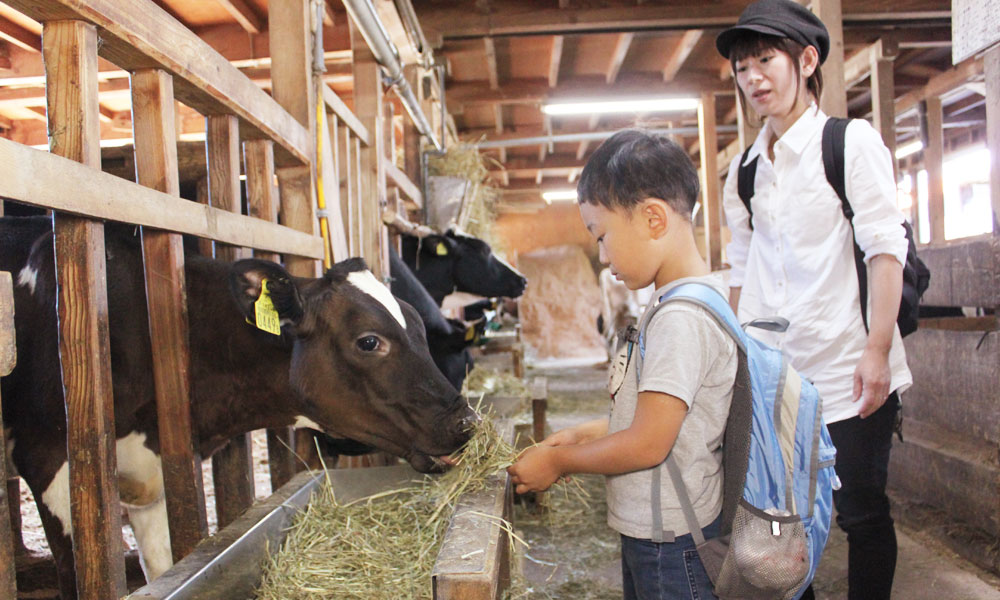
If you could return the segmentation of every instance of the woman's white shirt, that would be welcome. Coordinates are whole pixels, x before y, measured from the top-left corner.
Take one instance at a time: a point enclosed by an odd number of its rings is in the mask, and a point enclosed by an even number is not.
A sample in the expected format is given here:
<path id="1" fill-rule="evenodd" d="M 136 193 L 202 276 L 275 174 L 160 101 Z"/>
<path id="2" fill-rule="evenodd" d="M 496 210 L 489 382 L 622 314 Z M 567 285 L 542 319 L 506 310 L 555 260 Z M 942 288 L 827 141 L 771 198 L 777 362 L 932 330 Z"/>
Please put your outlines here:
<path id="1" fill-rule="evenodd" d="M 822 397 L 825 421 L 830 423 L 857 416 L 861 402 L 853 402 L 853 374 L 868 339 L 861 316 L 851 228 L 843 214 L 840 199 L 826 180 L 821 151 L 822 129 L 828 117 L 813 105 L 774 143 L 772 163 L 766 150 L 774 132 L 766 124 L 748 153 L 747 162 L 758 159 L 752 204 L 754 230 L 749 229 L 749 216 L 737 193 L 737 177 L 740 155 L 731 163 L 724 191 L 724 208 L 733 239 L 727 247 L 731 287 L 741 287 L 739 318 L 744 322 L 760 317 L 781 316 L 791 323 L 783 335 L 752 328 L 749 333 L 782 349 L 798 371 L 816 385 Z M 877 132 L 864 120 L 852 120 L 845 133 L 845 188 L 854 213 L 854 234 L 867 260 L 884 253 L 904 264 L 908 245 L 902 225 L 903 217 L 895 204 L 896 191 L 890 155 Z M 903 390 L 913 382 L 897 327 L 890 352 L 891 390 Z"/>

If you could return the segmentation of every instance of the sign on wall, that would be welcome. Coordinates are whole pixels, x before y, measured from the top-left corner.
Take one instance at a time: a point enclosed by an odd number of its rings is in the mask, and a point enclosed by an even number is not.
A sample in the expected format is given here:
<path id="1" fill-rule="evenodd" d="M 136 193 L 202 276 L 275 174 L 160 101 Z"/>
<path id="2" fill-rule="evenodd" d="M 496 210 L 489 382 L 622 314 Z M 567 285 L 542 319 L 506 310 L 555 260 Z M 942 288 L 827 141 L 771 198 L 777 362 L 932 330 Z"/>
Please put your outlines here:
<path id="1" fill-rule="evenodd" d="M 1000 0 L 952 0 L 952 34 L 953 64 L 957 64 L 970 57 L 1000 42 Z"/>

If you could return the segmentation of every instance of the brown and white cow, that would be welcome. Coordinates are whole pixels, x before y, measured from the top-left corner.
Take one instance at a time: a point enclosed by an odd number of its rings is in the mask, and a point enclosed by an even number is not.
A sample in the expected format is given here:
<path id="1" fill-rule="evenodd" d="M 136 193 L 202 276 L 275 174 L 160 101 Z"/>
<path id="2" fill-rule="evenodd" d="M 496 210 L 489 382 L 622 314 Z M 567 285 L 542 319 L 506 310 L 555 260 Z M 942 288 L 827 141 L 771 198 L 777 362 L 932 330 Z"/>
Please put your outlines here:
<path id="1" fill-rule="evenodd" d="M 318 279 L 295 278 L 274 262 L 247 259 L 233 264 L 188 254 L 185 265 L 190 331 L 192 428 L 197 451 L 206 458 L 235 435 L 256 429 L 298 425 L 368 444 L 408 460 L 418 471 L 433 471 L 442 464 L 436 457 L 456 451 L 469 437 L 476 415 L 467 402 L 433 365 L 420 319 L 412 307 L 396 300 L 359 259 L 344 260 Z M 3 417 L 12 462 L 34 493 L 59 573 L 63 598 L 75 598 L 75 574 L 72 557 L 68 467 L 66 457 L 66 414 L 59 371 L 52 234 L 43 232 L 27 253 L 23 242 L 52 227 L 45 219 L 0 219 L 0 240 L 9 243 L 0 257 L 0 269 L 14 272 L 18 364 L 13 374 L 2 379 Z M 114 389 L 118 479 L 148 578 L 156 577 L 171 565 L 159 447 L 142 266 L 137 227 L 107 224 L 106 243 L 111 365 Z M 264 277 L 281 320 L 281 336 L 269 334 L 248 323 Z"/>

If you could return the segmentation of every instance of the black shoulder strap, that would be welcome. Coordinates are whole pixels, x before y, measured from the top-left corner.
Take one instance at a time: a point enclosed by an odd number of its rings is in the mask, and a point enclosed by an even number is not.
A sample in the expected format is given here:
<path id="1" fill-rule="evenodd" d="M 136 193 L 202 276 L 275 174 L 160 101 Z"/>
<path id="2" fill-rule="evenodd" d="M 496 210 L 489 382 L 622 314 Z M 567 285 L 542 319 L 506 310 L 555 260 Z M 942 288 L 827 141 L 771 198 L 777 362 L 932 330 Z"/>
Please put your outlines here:
<path id="1" fill-rule="evenodd" d="M 753 230 L 753 214 L 751 204 L 751 200 L 754 194 L 755 179 L 758 159 L 756 157 L 751 163 L 744 165 L 749 155 L 752 146 L 748 146 L 741 156 L 738 168 L 737 178 L 738 194 L 749 215 L 748 222 L 751 230 Z"/>
<path id="2" fill-rule="evenodd" d="M 868 282 L 866 265 L 864 261 L 864 253 L 858 244 L 854 232 L 853 219 L 854 213 L 846 194 L 845 153 L 846 130 L 851 119 L 831 117 L 827 121 L 823 130 L 821 147 L 825 173 L 828 182 L 837 194 L 841 201 L 843 214 L 851 227 L 855 262 L 858 279 L 860 308 L 864 325 L 867 333 L 868 329 L 867 308 Z"/>

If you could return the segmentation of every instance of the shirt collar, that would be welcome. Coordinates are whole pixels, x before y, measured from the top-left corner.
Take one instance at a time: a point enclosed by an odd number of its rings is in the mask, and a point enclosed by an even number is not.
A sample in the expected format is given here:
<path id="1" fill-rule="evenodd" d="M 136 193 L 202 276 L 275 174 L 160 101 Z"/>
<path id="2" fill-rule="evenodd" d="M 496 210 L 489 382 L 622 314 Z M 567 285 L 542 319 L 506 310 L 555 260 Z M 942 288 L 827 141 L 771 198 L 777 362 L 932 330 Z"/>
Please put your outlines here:
<path id="1" fill-rule="evenodd" d="M 808 143 L 822 128 L 829 117 L 813 102 L 799 118 L 785 133 L 779 140 L 792 151 L 799 155 Z M 766 155 L 766 149 L 774 133 L 769 120 L 760 131 L 751 148 L 743 165 L 747 165 L 761 155 Z"/>

